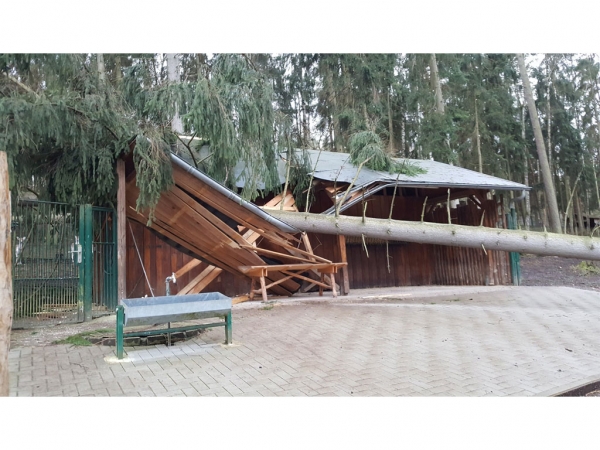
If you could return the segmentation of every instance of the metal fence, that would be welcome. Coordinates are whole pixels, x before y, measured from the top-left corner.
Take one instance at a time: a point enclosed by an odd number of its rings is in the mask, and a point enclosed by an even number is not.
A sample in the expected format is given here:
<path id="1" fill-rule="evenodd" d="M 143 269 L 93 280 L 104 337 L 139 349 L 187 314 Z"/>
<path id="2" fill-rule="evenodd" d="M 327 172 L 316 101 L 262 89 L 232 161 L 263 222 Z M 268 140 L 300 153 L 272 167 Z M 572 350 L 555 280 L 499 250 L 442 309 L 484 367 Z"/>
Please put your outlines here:
<path id="1" fill-rule="evenodd" d="M 78 297 L 79 267 L 76 254 L 72 251 L 79 242 L 79 208 L 59 203 L 35 201 L 22 201 L 12 207 L 11 242 L 13 251 L 12 262 L 14 309 L 14 321 L 39 320 L 71 321 L 76 319 Z"/>
<path id="2" fill-rule="evenodd" d="M 117 281 L 115 214 L 112 209 L 92 207 L 88 205 L 70 205 L 62 203 L 38 201 L 20 201 L 12 206 L 11 238 L 14 310 L 14 327 L 22 327 L 88 320 L 93 316 L 116 309 Z"/>
<path id="3" fill-rule="evenodd" d="M 117 229 L 114 210 L 109 208 L 92 207 L 93 237 L 92 245 L 93 265 L 92 306 L 95 315 L 108 312 L 114 312 L 117 305 L 117 280 L 116 229 Z"/>

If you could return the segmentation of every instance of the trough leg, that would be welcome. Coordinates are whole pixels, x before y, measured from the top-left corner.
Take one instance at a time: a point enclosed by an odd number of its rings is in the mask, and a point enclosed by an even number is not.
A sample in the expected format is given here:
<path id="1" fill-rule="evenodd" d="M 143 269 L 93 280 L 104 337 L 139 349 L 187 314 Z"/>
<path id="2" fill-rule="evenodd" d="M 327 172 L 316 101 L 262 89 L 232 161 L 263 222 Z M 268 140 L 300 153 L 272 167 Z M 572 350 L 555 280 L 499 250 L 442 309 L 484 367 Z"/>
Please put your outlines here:
<path id="1" fill-rule="evenodd" d="M 123 359 L 123 333 L 124 311 L 123 306 L 119 305 L 116 310 L 116 350 L 118 359 Z"/>
<path id="2" fill-rule="evenodd" d="M 232 344 L 232 315 L 231 310 L 226 316 L 225 318 L 226 324 L 225 323 L 226 340 L 226 344 L 228 345 Z"/>

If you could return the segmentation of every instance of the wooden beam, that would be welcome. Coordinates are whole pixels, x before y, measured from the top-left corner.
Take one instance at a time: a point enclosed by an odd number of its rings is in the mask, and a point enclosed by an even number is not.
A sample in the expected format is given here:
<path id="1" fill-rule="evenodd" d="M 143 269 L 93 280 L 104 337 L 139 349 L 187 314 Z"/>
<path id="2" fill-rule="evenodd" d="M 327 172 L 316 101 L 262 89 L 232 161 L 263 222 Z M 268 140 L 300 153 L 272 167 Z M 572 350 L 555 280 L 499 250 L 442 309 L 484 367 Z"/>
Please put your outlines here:
<path id="1" fill-rule="evenodd" d="M 292 275 L 296 278 L 304 280 L 310 282 L 313 286 L 321 284 L 320 283 L 320 282 L 312 279 L 303 275 L 284 270 L 280 271 L 285 274 Z M 330 284 L 325 283 L 324 282 L 323 287 L 330 287 Z"/>
<path id="2" fill-rule="evenodd" d="M 178 291 L 177 295 L 183 295 L 200 292 L 203 289 L 221 273 L 223 270 L 215 266 L 209 265 L 198 275 L 192 280 L 188 284 Z M 195 290 L 197 292 L 191 292 Z"/>
<path id="3" fill-rule="evenodd" d="M 265 278 L 264 276 L 260 276 L 260 283 L 263 301 L 265 302 L 268 300 L 267 296 L 267 292 L 265 284 Z"/>
<path id="4" fill-rule="evenodd" d="M 287 270 L 307 270 L 314 269 L 318 270 L 322 273 L 336 273 L 339 267 L 342 267 L 348 263 L 306 263 L 302 264 L 288 264 L 272 265 L 250 266 L 239 266 L 238 269 L 243 273 L 249 276 L 260 276 L 260 274 L 267 272 Z"/>
<path id="5" fill-rule="evenodd" d="M 258 247 L 254 247 L 249 245 L 242 245 L 242 248 L 250 249 L 258 253 L 260 253 L 281 258 L 291 259 L 309 263 L 313 261 L 306 258 L 299 257 L 288 254 L 284 254 L 282 253 L 269 250 Z"/>
<path id="6" fill-rule="evenodd" d="M 8 160 L 6 152 L 0 150 L 0 397 L 9 395 L 9 372 L 8 355 L 10 347 L 10 336 L 12 324 L 13 310 L 12 267 L 11 232 L 11 201 L 9 187 L 9 183 Z"/>
<path id="7" fill-rule="evenodd" d="M 127 269 L 126 252 L 126 238 L 127 240 L 126 225 L 127 216 L 126 209 L 126 193 L 125 170 L 125 163 L 123 159 L 119 158 L 116 166 L 118 182 L 117 199 L 117 261 L 118 287 L 117 294 L 118 302 L 126 298 L 126 273 Z"/>
<path id="8" fill-rule="evenodd" d="M 206 288 L 210 283 L 220 275 L 223 270 L 217 267 L 215 267 L 208 275 L 201 280 L 194 286 L 190 289 L 189 294 L 196 294 L 200 292 Z"/>
<path id="9" fill-rule="evenodd" d="M 201 261 L 197 259 L 193 259 L 186 264 L 181 268 L 176 271 L 175 274 L 176 279 L 178 279 L 186 273 L 201 264 Z"/>
<path id="10" fill-rule="evenodd" d="M 341 276 L 340 285 L 341 295 L 348 295 L 350 290 L 349 281 L 349 273 L 347 265 L 341 268 Z M 346 241 L 344 235 L 339 235 L 337 241 L 339 254 L 339 258 L 340 262 L 347 263 Z"/>

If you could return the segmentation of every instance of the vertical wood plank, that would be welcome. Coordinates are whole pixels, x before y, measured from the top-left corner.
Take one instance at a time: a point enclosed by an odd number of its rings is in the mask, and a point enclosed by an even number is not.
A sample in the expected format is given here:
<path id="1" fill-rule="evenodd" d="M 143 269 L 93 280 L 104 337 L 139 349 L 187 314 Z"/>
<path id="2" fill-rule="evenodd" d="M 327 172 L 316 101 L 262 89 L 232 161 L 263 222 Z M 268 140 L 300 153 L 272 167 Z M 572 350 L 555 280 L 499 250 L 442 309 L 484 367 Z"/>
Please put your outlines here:
<path id="1" fill-rule="evenodd" d="M 12 325 L 13 303 L 12 276 L 11 224 L 11 203 L 9 187 L 8 158 L 6 152 L 0 152 L 0 396 L 9 396 L 9 383 L 8 356 L 10 345 L 10 334 Z"/>
<path id="2" fill-rule="evenodd" d="M 348 266 L 344 266 L 341 270 L 341 295 L 348 295 L 350 288 L 349 275 L 348 270 Z M 345 236 L 339 235 L 337 240 L 340 262 L 348 262 L 347 256 L 346 241 Z"/>

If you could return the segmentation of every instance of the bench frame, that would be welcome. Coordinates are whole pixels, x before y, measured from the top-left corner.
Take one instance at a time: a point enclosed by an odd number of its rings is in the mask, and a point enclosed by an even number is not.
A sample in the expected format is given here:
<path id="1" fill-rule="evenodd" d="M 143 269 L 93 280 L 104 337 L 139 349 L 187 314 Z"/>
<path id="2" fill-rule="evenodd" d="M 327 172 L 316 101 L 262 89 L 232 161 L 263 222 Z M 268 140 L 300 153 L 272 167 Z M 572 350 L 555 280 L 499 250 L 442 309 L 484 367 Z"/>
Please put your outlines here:
<path id="1" fill-rule="evenodd" d="M 124 333 L 125 312 L 123 306 L 119 305 L 116 309 L 116 341 L 115 339 L 117 359 L 123 359 L 124 348 L 123 341 L 124 337 L 143 337 L 162 334 L 167 334 L 167 346 L 171 346 L 171 333 L 223 326 L 225 329 L 225 343 L 228 345 L 232 344 L 232 315 L 230 310 L 226 313 L 216 313 L 212 315 L 208 312 L 204 313 L 206 318 L 215 317 L 215 318 L 222 317 L 225 321 L 212 323 L 192 325 L 181 327 L 171 328 L 171 322 L 165 321 L 161 321 L 161 316 L 154 316 L 153 319 L 158 324 L 167 324 L 167 328 L 152 330 Z"/>

